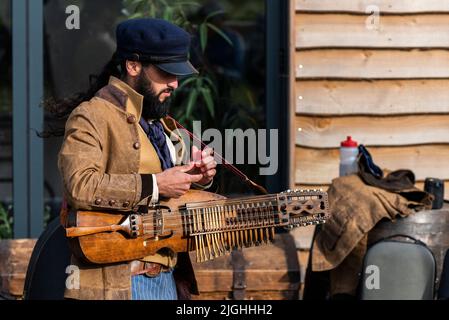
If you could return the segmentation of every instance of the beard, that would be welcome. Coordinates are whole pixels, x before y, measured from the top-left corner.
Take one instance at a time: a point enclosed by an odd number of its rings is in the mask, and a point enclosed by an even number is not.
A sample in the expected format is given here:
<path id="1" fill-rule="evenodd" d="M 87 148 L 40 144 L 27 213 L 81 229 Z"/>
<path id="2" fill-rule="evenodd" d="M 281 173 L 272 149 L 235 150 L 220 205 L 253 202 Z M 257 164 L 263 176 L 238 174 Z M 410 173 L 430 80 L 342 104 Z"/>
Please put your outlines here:
<path id="1" fill-rule="evenodd" d="M 143 104 L 142 117 L 147 120 L 155 120 L 159 119 L 164 118 L 169 114 L 171 99 L 165 99 L 162 103 L 160 100 L 160 96 L 164 93 L 173 93 L 173 88 L 168 88 L 158 93 L 154 90 L 151 82 L 145 77 L 144 73 L 141 73 L 138 80 L 137 85 L 136 91 L 144 97 Z"/>

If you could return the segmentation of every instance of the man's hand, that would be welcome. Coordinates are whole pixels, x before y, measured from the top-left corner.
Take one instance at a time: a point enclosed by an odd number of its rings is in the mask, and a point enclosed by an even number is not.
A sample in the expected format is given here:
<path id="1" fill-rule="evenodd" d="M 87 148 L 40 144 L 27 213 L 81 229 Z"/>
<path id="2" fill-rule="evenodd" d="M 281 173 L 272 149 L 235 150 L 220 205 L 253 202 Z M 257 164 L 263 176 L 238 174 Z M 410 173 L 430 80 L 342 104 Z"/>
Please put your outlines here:
<path id="1" fill-rule="evenodd" d="M 192 146 L 192 159 L 195 164 L 195 168 L 189 173 L 194 174 L 202 174 L 202 179 L 197 183 L 204 186 L 208 185 L 213 179 L 217 172 L 216 171 L 217 163 L 213 156 L 214 151 L 210 148 L 206 148 L 202 151 L 197 148 L 198 147 Z"/>
<path id="2" fill-rule="evenodd" d="M 192 174 L 186 173 L 195 169 L 195 163 L 191 162 L 190 164 L 182 166 L 174 167 L 156 175 L 157 184 L 159 189 L 159 194 L 164 197 L 171 198 L 178 198 L 184 195 L 188 191 L 189 191 L 192 183 L 197 183 L 203 179 L 203 174 Z"/>

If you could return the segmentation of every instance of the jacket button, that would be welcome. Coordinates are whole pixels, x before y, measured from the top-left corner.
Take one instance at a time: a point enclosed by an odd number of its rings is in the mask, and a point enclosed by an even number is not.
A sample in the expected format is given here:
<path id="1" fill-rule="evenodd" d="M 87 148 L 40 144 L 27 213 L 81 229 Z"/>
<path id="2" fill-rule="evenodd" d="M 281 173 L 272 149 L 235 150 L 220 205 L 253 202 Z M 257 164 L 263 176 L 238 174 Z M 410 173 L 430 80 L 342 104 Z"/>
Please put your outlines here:
<path id="1" fill-rule="evenodd" d="M 126 208 L 130 206 L 130 202 L 129 201 L 125 201 L 123 204 L 123 207 Z"/>
<path id="2" fill-rule="evenodd" d="M 96 206 L 97 205 L 101 205 L 102 201 L 102 199 L 101 198 L 97 198 L 95 201 Z"/>
<path id="3" fill-rule="evenodd" d="M 131 115 L 127 117 L 127 121 L 129 124 L 133 124 L 136 123 L 136 117 L 133 115 Z"/>
<path id="4" fill-rule="evenodd" d="M 115 206 L 116 205 L 116 201 L 114 200 L 110 200 L 109 203 L 110 206 Z"/>
<path id="5" fill-rule="evenodd" d="M 137 150 L 140 149 L 141 146 L 139 142 L 135 142 L 137 143 L 134 143 L 133 147 L 135 147 L 133 148 Z"/>

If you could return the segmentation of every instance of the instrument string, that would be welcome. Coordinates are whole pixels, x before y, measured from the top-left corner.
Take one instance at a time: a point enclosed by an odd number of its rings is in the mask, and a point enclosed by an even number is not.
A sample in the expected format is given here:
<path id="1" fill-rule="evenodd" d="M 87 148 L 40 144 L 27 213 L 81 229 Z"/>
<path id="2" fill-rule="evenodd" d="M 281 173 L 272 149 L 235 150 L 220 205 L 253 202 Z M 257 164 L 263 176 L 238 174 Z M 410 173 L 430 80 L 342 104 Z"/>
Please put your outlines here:
<path id="1" fill-rule="evenodd" d="M 237 210 L 232 210 L 230 214 L 233 215 L 226 218 L 228 219 L 235 220 L 243 220 L 252 221 L 255 219 L 263 219 L 265 214 L 273 214 L 269 217 L 274 217 L 279 212 L 276 207 L 271 205 L 264 208 L 259 207 L 249 208 L 237 208 Z M 203 211 L 199 214 L 203 217 L 207 214 L 205 211 L 207 209 L 220 209 L 220 214 L 224 213 L 225 208 L 221 207 L 220 208 L 214 207 L 206 207 L 208 208 L 190 209 L 172 211 L 168 218 L 184 218 L 188 219 L 193 217 L 195 215 L 199 215 L 192 210 L 198 210 Z M 147 216 L 142 216 L 142 221 L 154 221 L 154 216 L 150 214 Z M 183 222 L 182 225 L 190 225 L 194 222 Z M 175 212 L 179 214 L 171 214 Z"/>
<path id="2" fill-rule="evenodd" d="M 214 151 L 214 157 L 217 162 L 220 163 L 234 174 L 240 178 L 240 179 L 251 187 L 255 189 L 262 194 L 268 194 L 268 191 L 263 187 L 257 184 L 246 176 L 246 175 L 229 162 L 222 156 Z M 204 148 L 209 147 L 204 143 L 191 132 L 188 130 L 172 117 L 167 115 L 167 118 L 171 119 L 176 125 L 187 133 L 191 139 L 199 143 Z"/>
<path id="3" fill-rule="evenodd" d="M 277 211 L 271 211 L 264 214 L 265 215 L 257 214 L 246 214 L 246 217 L 242 216 L 243 217 L 230 217 L 234 222 L 229 223 L 229 222 L 224 225 L 229 228 L 252 227 L 251 223 L 256 224 L 253 226 L 259 226 L 264 227 L 263 223 L 267 222 L 267 220 L 273 219 L 276 217 Z M 198 223 L 193 222 L 179 223 L 166 223 L 163 225 L 164 227 L 179 226 L 192 226 Z M 152 218 L 147 220 L 142 218 L 143 225 L 154 225 L 154 222 L 146 222 L 149 220 L 153 220 Z M 221 219 L 215 219 L 212 223 L 214 222 L 220 224 L 222 223 Z M 204 213 L 202 213 L 200 218 L 204 221 L 205 220 Z M 212 227 L 207 229 L 213 229 Z"/>

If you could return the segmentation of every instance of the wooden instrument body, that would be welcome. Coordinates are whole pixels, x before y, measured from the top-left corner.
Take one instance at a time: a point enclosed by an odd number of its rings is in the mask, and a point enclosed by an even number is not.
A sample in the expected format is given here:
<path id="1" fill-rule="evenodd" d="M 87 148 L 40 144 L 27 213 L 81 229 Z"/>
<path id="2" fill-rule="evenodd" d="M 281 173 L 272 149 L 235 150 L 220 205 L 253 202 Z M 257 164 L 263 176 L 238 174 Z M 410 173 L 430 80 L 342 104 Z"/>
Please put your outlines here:
<path id="1" fill-rule="evenodd" d="M 190 191 L 181 198 L 162 201 L 156 205 L 148 208 L 148 213 L 79 211 L 70 213 L 66 227 L 66 233 L 73 252 L 77 257 L 94 264 L 105 264 L 136 260 L 156 253 L 162 249 L 170 249 L 175 252 L 185 252 L 196 251 L 198 262 L 211 260 L 231 252 L 235 248 L 245 248 L 274 241 L 276 227 L 289 228 L 324 223 L 329 216 L 328 194 L 320 190 L 290 190 L 277 194 L 229 199 L 219 195 L 202 191 Z"/>
<path id="2" fill-rule="evenodd" d="M 182 228 L 173 228 L 173 234 L 168 239 L 146 239 L 142 237 L 132 238 L 121 232 L 106 232 L 88 235 L 80 237 L 70 238 L 69 243 L 75 255 L 82 258 L 90 263 L 97 264 L 103 264 L 135 260 L 137 256 L 143 257 L 155 254 L 160 250 L 167 247 L 175 252 L 186 252 L 190 251 L 192 246 L 191 239 L 182 232 Z M 125 213 L 111 212 L 79 211 L 70 213 L 69 220 L 69 227 L 109 226 L 119 224 L 128 217 L 131 212 Z M 181 215 L 177 213 L 178 209 L 189 203 L 218 200 L 222 200 L 227 199 L 222 196 L 208 192 L 191 190 L 185 195 L 178 199 L 171 199 L 168 201 L 161 201 L 160 205 L 171 209 L 173 214 L 164 215 L 164 224 L 172 226 L 183 226 L 183 220 Z"/>

